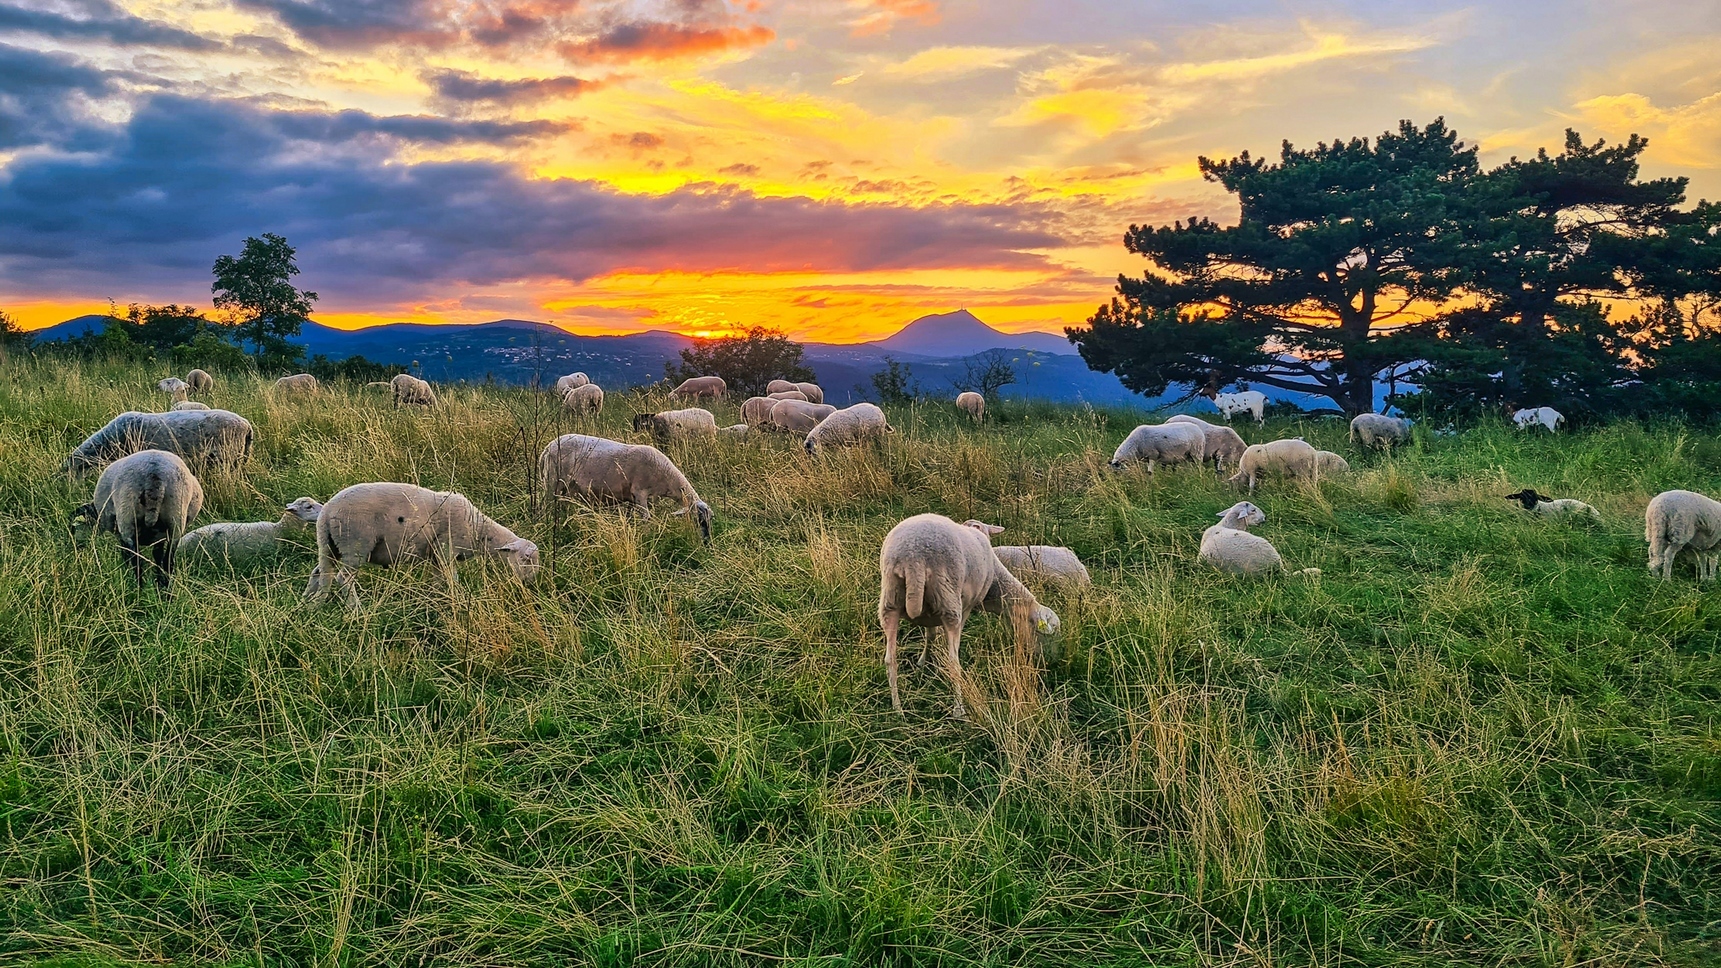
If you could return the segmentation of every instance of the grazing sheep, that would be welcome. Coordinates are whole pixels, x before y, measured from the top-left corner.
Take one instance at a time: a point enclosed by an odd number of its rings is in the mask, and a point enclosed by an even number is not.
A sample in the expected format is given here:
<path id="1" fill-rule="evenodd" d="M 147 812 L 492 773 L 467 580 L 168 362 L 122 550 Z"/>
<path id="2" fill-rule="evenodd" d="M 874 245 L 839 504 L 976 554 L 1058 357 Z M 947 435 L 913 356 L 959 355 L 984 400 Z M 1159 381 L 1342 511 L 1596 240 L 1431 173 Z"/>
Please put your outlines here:
<path id="1" fill-rule="evenodd" d="M 648 430 L 657 442 L 664 443 L 677 437 L 715 436 L 717 427 L 714 415 L 706 410 L 697 407 L 651 414 L 636 414 L 633 419 L 633 429 L 637 431 Z"/>
<path id="2" fill-rule="evenodd" d="M 786 399 L 807 402 L 811 402 L 807 396 L 796 388 L 788 390 L 775 392 L 768 395 L 768 399 L 777 400 L 782 400 Z"/>
<path id="3" fill-rule="evenodd" d="M 212 389 L 215 381 L 211 374 L 202 369 L 193 369 L 187 374 L 186 381 L 193 392 L 205 392 Z"/>
<path id="4" fill-rule="evenodd" d="M 816 404 L 793 400 L 776 401 L 769 412 L 767 421 L 761 428 L 800 434 L 810 433 L 818 423 L 836 411 L 835 406 Z"/>
<path id="5" fill-rule="evenodd" d="M 1512 415 L 1512 419 L 1517 428 L 1521 430 L 1540 425 L 1550 432 L 1556 432 L 1565 422 L 1564 415 L 1550 407 L 1536 407 L 1538 408 L 1516 410 Z"/>
<path id="6" fill-rule="evenodd" d="M 254 435 L 252 425 L 236 413 L 218 410 L 178 410 L 157 414 L 134 412 L 123 413 L 86 439 L 61 465 L 60 470 L 78 477 L 85 476 L 100 464 L 146 449 L 157 449 L 176 454 L 189 463 L 200 468 L 215 465 L 237 468 L 249 457 Z"/>
<path id="7" fill-rule="evenodd" d="M 793 383 L 793 388 L 802 393 L 810 403 L 824 404 L 824 392 L 821 387 L 816 384 L 808 382 Z"/>
<path id="8" fill-rule="evenodd" d="M 1221 521 L 1205 530 L 1200 544 L 1199 559 L 1222 571 L 1242 575 L 1252 575 L 1288 572 L 1282 558 L 1269 541 L 1246 531 L 1248 527 L 1262 523 L 1265 519 L 1264 512 L 1245 500 L 1219 514 Z M 1320 569 L 1306 568 L 1296 573 L 1304 575 L 1320 575 Z"/>
<path id="9" fill-rule="evenodd" d="M 650 501 L 665 498 L 680 501 L 684 507 L 676 516 L 692 513 L 705 543 L 710 543 L 712 514 L 686 477 L 667 456 L 653 446 L 629 444 L 588 435 L 566 434 L 547 444 L 539 459 L 540 486 L 553 498 L 578 498 L 620 504 L 650 518 Z"/>
<path id="10" fill-rule="evenodd" d="M 1239 463 L 1239 470 L 1227 483 L 1247 482 L 1249 490 L 1252 494 L 1259 479 L 1271 473 L 1306 480 L 1313 480 L 1319 475 L 1320 463 L 1316 449 L 1300 438 L 1274 441 L 1248 446 Z"/>
<path id="11" fill-rule="evenodd" d="M 1657 495 L 1648 504 L 1645 514 L 1645 532 L 1649 547 L 1648 568 L 1663 579 L 1671 578 L 1675 558 L 1683 554 L 1694 558 L 1700 579 L 1704 581 L 1715 580 L 1721 559 L 1721 503 L 1704 495 L 1684 490 L 1671 490 Z"/>
<path id="12" fill-rule="evenodd" d="M 394 404 L 397 409 L 404 405 L 434 407 L 437 403 L 437 398 L 431 383 L 404 373 L 395 375 L 389 382 L 393 393 Z"/>
<path id="13" fill-rule="evenodd" d="M 177 402 L 185 400 L 190 387 L 188 383 L 176 377 L 169 377 L 157 382 L 158 389 L 169 394 L 172 401 Z"/>
<path id="14" fill-rule="evenodd" d="M 1519 502 L 1525 510 L 1532 511 L 1544 516 L 1557 517 L 1572 515 L 1585 517 L 1595 521 L 1601 521 L 1601 516 L 1598 510 L 1587 503 L 1574 499 L 1553 499 L 1539 494 L 1532 488 L 1524 488 L 1518 492 L 1504 496 L 1505 499 Z"/>
<path id="15" fill-rule="evenodd" d="M 206 404 L 199 401 L 183 400 L 173 404 L 169 411 L 205 411 L 213 409 Z"/>
<path id="16" fill-rule="evenodd" d="M 178 553 L 220 559 L 235 564 L 273 555 L 280 549 L 284 535 L 302 530 L 314 525 L 323 508 L 322 504 L 309 497 L 301 497 L 286 505 L 281 517 L 275 521 L 216 523 L 191 531 L 179 539 Z"/>
<path id="17" fill-rule="evenodd" d="M 718 429 L 718 435 L 736 439 L 743 439 L 748 436 L 753 428 L 748 423 L 739 423 Z"/>
<path id="18" fill-rule="evenodd" d="M 1397 418 L 1375 413 L 1363 413 L 1354 417 L 1350 423 L 1349 440 L 1365 448 L 1389 448 L 1409 439 L 1411 422 L 1408 418 Z"/>
<path id="19" fill-rule="evenodd" d="M 204 497 L 202 487 L 185 462 L 177 454 L 148 448 L 123 457 L 106 467 L 98 481 L 92 502 L 79 507 L 72 515 L 73 534 L 113 532 L 118 537 L 123 556 L 132 566 L 139 589 L 143 587 L 144 548 L 150 548 L 158 586 L 166 588 L 171 581 L 178 541 L 188 525 L 200 512 Z"/>
<path id="20" fill-rule="evenodd" d="M 1119 446 L 1110 462 L 1113 469 L 1120 469 L 1127 463 L 1146 460 L 1148 473 L 1154 473 L 1156 463 L 1172 464 L 1189 461 L 1199 464 L 1205 460 L 1206 433 L 1200 427 L 1186 423 L 1170 423 L 1158 425 L 1141 425 L 1134 429 Z"/>
<path id="21" fill-rule="evenodd" d="M 365 564 L 388 566 L 420 559 L 446 565 L 479 555 L 499 556 L 522 582 L 531 582 L 539 568 L 539 548 L 478 511 L 463 494 L 435 491 L 405 483 L 377 482 L 356 484 L 342 490 L 329 500 L 316 520 L 318 560 L 304 595 L 314 601 L 323 599 L 333 586 L 342 588 L 350 608 L 360 606 L 353 579 L 358 567 Z"/>
<path id="22" fill-rule="evenodd" d="M 1344 457 L 1334 452 L 1321 450 L 1316 452 L 1316 469 L 1318 476 L 1325 477 L 1350 472 L 1350 466 Z"/>
<path id="23" fill-rule="evenodd" d="M 562 395 L 562 404 L 565 409 L 576 414 L 587 414 L 596 415 L 601 414 L 604 402 L 604 392 L 597 384 L 588 382 L 572 388 Z"/>
<path id="24" fill-rule="evenodd" d="M 725 381 L 718 376 L 703 376 L 686 380 L 671 391 L 669 395 L 675 399 L 694 400 L 707 397 L 720 398 L 726 394 L 727 388 Z"/>
<path id="25" fill-rule="evenodd" d="M 754 396 L 744 402 L 741 408 L 741 416 L 743 421 L 751 426 L 758 426 L 768 422 L 771 409 L 779 402 L 766 396 Z"/>
<path id="26" fill-rule="evenodd" d="M 882 440 L 884 436 L 896 432 L 888 424 L 886 416 L 880 408 L 873 404 L 863 402 L 830 414 L 818 423 L 806 436 L 803 447 L 810 456 L 822 449 L 837 446 L 849 446 L 872 440 Z"/>
<path id="27" fill-rule="evenodd" d="M 952 715 L 960 720 L 968 715 L 960 693 L 959 640 L 968 615 L 976 609 L 1012 616 L 1018 633 L 1031 625 L 1036 634 L 1036 652 L 1043 654 L 1046 640 L 1058 632 L 1059 617 L 1036 599 L 995 555 L 985 535 L 937 514 L 920 514 L 898 523 L 885 538 L 880 553 L 881 586 L 878 614 L 885 636 L 885 661 L 893 706 L 901 714 L 897 658 L 899 625 L 905 619 L 914 626 L 943 628 L 946 653 L 944 667 L 956 694 Z"/>
<path id="28" fill-rule="evenodd" d="M 1227 464 L 1236 466 L 1247 446 L 1241 437 L 1228 426 L 1215 425 L 1191 415 L 1179 414 L 1166 419 L 1166 424 L 1185 423 L 1200 427 L 1205 435 L 1205 458 L 1214 462 L 1216 472 L 1222 472 Z"/>
<path id="29" fill-rule="evenodd" d="M 318 388 L 318 381 L 313 375 L 306 373 L 301 373 L 280 378 L 275 382 L 274 387 L 277 391 L 294 392 L 315 392 Z"/>
<path id="30" fill-rule="evenodd" d="M 981 394 L 971 391 L 965 391 L 958 394 L 955 400 L 955 404 L 958 409 L 968 414 L 974 422 L 978 423 L 982 421 L 985 407 L 985 399 Z"/>
<path id="31" fill-rule="evenodd" d="M 1234 393 L 1221 393 L 1211 392 L 1206 394 L 1229 424 L 1233 415 L 1246 412 L 1252 415 L 1260 426 L 1264 421 L 1264 410 L 1266 399 L 1263 393 L 1251 390 Z"/>
<path id="32" fill-rule="evenodd" d="M 565 399 L 566 394 L 571 390 L 591 383 L 589 377 L 583 372 L 576 372 L 557 378 L 553 389 L 556 396 Z"/>
<path id="33" fill-rule="evenodd" d="M 766 395 L 789 391 L 798 391 L 800 387 L 796 383 L 782 379 L 774 379 L 768 382 L 766 390 Z"/>

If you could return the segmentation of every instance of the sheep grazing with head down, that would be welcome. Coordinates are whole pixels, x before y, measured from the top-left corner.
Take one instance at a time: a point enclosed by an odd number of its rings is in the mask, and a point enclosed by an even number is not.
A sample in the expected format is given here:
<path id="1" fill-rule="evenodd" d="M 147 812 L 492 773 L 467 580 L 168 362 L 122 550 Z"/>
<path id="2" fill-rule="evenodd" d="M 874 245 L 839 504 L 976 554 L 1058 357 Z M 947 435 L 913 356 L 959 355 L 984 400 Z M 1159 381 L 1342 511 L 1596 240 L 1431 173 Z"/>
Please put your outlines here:
<path id="1" fill-rule="evenodd" d="M 1333 476 L 1350 472 L 1350 466 L 1345 458 L 1334 452 L 1321 450 L 1316 452 L 1316 472 L 1319 477 Z"/>
<path id="2" fill-rule="evenodd" d="M 805 434 L 811 432 L 824 419 L 836 412 L 836 407 L 794 400 L 778 400 L 770 409 L 766 423 L 760 428 L 796 434 Z"/>
<path id="3" fill-rule="evenodd" d="M 292 393 L 314 393 L 318 388 L 318 381 L 314 375 L 307 373 L 301 373 L 279 378 L 273 386 L 276 391 Z"/>
<path id="4" fill-rule="evenodd" d="M 776 405 L 778 401 L 765 396 L 755 396 L 746 400 L 741 407 L 741 418 L 747 425 L 756 427 L 768 422 L 771 409 Z"/>
<path id="5" fill-rule="evenodd" d="M 714 437 L 717 430 L 715 415 L 699 407 L 648 414 L 635 414 L 632 424 L 634 431 L 649 431 L 655 441 L 661 444 L 677 439 L 701 437 Z"/>
<path id="6" fill-rule="evenodd" d="M 1214 462 L 1216 471 L 1223 471 L 1227 465 L 1236 466 L 1248 444 L 1230 427 L 1215 425 L 1188 414 L 1180 414 L 1167 418 L 1166 424 L 1185 423 L 1200 427 L 1206 436 L 1205 447 L 1205 459 Z"/>
<path id="7" fill-rule="evenodd" d="M 1565 417 L 1558 411 L 1550 407 L 1538 407 L 1527 409 L 1520 409 L 1513 412 L 1512 419 L 1516 427 L 1521 430 L 1539 426 L 1550 432 L 1556 432 L 1565 422 Z"/>
<path id="8" fill-rule="evenodd" d="M 191 385 L 177 377 L 169 377 L 158 381 L 158 389 L 169 394 L 171 402 L 179 402 L 185 400 Z"/>
<path id="9" fill-rule="evenodd" d="M 821 387 L 814 383 L 808 382 L 794 383 L 794 388 L 804 395 L 809 402 L 820 404 L 824 404 L 824 392 Z"/>
<path id="10" fill-rule="evenodd" d="M 887 434 L 895 433 L 882 410 L 874 404 L 863 402 L 830 414 L 808 432 L 803 445 L 808 455 L 814 455 L 828 448 L 857 445 L 869 441 L 882 441 Z"/>
<path id="11" fill-rule="evenodd" d="M 588 382 L 568 390 L 561 398 L 564 409 L 571 413 L 582 415 L 600 415 L 604 402 L 604 392 L 597 384 Z"/>
<path id="12" fill-rule="evenodd" d="M 985 397 L 979 393 L 971 391 L 965 391 L 958 394 L 954 401 L 956 408 L 965 413 L 976 423 L 980 423 L 983 419 L 985 407 Z"/>
<path id="13" fill-rule="evenodd" d="M 324 599 L 334 586 L 342 589 L 351 609 L 360 604 L 353 580 L 358 566 L 369 564 L 388 566 L 421 560 L 446 565 L 480 555 L 498 557 L 524 583 L 536 577 L 540 562 L 538 547 L 478 511 L 463 494 L 440 492 L 405 483 L 377 482 L 351 485 L 330 498 L 316 521 L 318 560 L 304 595 L 315 602 Z"/>
<path id="14" fill-rule="evenodd" d="M 275 555 L 283 545 L 285 536 L 314 526 L 323 508 L 322 504 L 309 497 L 301 497 L 286 505 L 279 520 L 252 522 L 227 522 L 207 525 L 185 534 L 179 541 L 178 553 L 183 556 L 199 556 L 238 564 Z"/>
<path id="15" fill-rule="evenodd" d="M 73 534 L 112 532 L 118 537 L 124 558 L 132 565 L 138 587 L 142 588 L 145 563 L 152 559 L 159 587 L 166 588 L 171 582 L 178 542 L 189 524 L 200 512 L 204 497 L 202 487 L 185 462 L 176 454 L 148 448 L 128 455 L 110 464 L 99 478 L 93 501 L 78 508 L 72 515 Z M 142 551 L 150 548 L 151 559 L 146 559 Z"/>
<path id="16" fill-rule="evenodd" d="M 1010 615 L 1018 631 L 1033 628 L 1035 652 L 1043 655 L 1046 642 L 1059 631 L 1059 617 L 1036 599 L 995 555 L 985 535 L 937 514 L 920 514 L 898 523 L 885 538 L 880 552 L 881 587 L 878 614 L 885 636 L 885 661 L 894 710 L 902 712 L 898 681 L 898 635 L 901 622 L 943 630 L 946 653 L 944 667 L 956 695 L 951 715 L 962 720 L 967 714 L 961 693 L 959 653 L 960 639 L 968 615 L 977 609 Z"/>
<path id="17" fill-rule="evenodd" d="M 703 376 L 689 379 L 684 381 L 670 392 L 670 397 L 682 400 L 696 400 L 706 398 L 718 399 L 727 393 L 727 384 L 722 378 L 715 376 Z"/>
<path id="18" fill-rule="evenodd" d="M 206 392 L 212 389 L 215 381 L 211 374 L 202 369 L 192 369 L 187 375 L 186 380 L 192 392 Z"/>
<path id="19" fill-rule="evenodd" d="M 402 372 L 393 377 L 388 383 L 392 390 L 394 404 L 397 409 L 403 406 L 411 406 L 434 407 L 437 403 L 437 397 L 433 387 L 429 382 Z"/>
<path id="20" fill-rule="evenodd" d="M 1227 479 L 1227 483 L 1240 483 L 1246 481 L 1250 492 L 1254 491 L 1259 479 L 1269 475 L 1287 476 L 1300 480 L 1316 480 L 1320 471 L 1320 461 L 1317 450 L 1302 439 L 1286 439 L 1248 446 L 1240 460 L 1238 473 Z"/>
<path id="21" fill-rule="evenodd" d="M 665 454 L 651 446 L 629 444 L 588 435 L 566 434 L 549 443 L 539 457 L 540 486 L 554 499 L 580 499 L 624 506 L 644 517 L 650 517 L 650 503 L 658 498 L 679 501 L 684 506 L 677 516 L 691 514 L 699 527 L 703 541 L 710 543 L 712 512 L 680 470 Z"/>
<path id="22" fill-rule="evenodd" d="M 1219 570 L 1242 575 L 1287 573 L 1282 557 L 1267 539 L 1248 533 L 1247 528 L 1265 522 L 1264 512 L 1245 500 L 1220 513 L 1220 522 L 1204 530 L 1198 558 Z M 1321 570 L 1307 567 L 1296 574 L 1319 575 Z"/>
<path id="23" fill-rule="evenodd" d="M 1685 556 L 1694 558 L 1700 580 L 1711 581 L 1716 578 L 1721 559 L 1721 503 L 1704 495 L 1684 490 L 1673 490 L 1660 493 L 1650 500 L 1645 513 L 1645 534 L 1649 545 L 1648 566 L 1650 572 L 1664 579 L 1671 578 L 1676 557 Z"/>
<path id="24" fill-rule="evenodd" d="M 1169 465 L 1186 462 L 1200 464 L 1205 460 L 1206 434 L 1202 428 L 1193 424 L 1180 422 L 1155 425 L 1142 425 L 1135 428 L 1119 446 L 1110 462 L 1111 468 L 1120 469 L 1129 463 L 1146 461 L 1148 473 L 1153 473 L 1157 464 L 1162 463 Z"/>
<path id="25" fill-rule="evenodd" d="M 578 387 L 586 385 L 591 382 L 588 376 L 583 372 L 575 372 L 558 378 L 554 383 L 553 391 L 557 397 L 564 398 L 569 391 Z"/>
<path id="26" fill-rule="evenodd" d="M 1573 516 L 1586 518 L 1595 521 L 1601 521 L 1601 515 L 1593 506 L 1576 499 L 1555 499 L 1540 495 L 1532 488 L 1525 488 L 1513 494 L 1505 495 L 1505 499 L 1517 502 L 1526 510 L 1548 517 L 1560 517 Z"/>
<path id="27" fill-rule="evenodd" d="M 193 466 L 201 469 L 215 466 L 238 468 L 249 457 L 254 435 L 252 425 L 242 417 L 225 410 L 177 410 L 164 413 L 127 412 L 116 417 L 80 444 L 62 464 L 60 470 L 78 477 L 85 476 L 103 463 L 144 449 L 157 449 L 176 454 Z"/>
<path id="28" fill-rule="evenodd" d="M 1353 418 L 1350 424 L 1349 440 L 1363 448 L 1389 448 L 1409 440 L 1412 423 L 1408 418 L 1396 418 L 1376 413 L 1362 413 Z"/>

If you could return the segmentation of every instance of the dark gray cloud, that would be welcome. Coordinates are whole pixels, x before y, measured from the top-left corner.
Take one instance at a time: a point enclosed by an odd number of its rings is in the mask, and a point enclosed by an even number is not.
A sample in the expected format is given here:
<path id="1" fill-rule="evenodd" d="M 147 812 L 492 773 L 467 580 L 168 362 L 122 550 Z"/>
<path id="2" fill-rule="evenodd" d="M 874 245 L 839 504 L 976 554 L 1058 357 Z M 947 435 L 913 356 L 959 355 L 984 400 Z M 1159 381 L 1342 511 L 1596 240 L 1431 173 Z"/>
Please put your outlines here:
<path id="1" fill-rule="evenodd" d="M 79 148 L 90 133 L 82 102 L 108 92 L 114 76 L 83 64 L 67 55 L 48 53 L 0 44 L 0 149 L 40 145 Z"/>
<path id="2" fill-rule="evenodd" d="M 325 48 L 352 50 L 401 41 L 435 42 L 452 38 L 456 34 L 446 22 L 441 5 L 431 0 L 238 0 L 238 7 L 272 14 L 299 37 Z"/>
<path id="3" fill-rule="evenodd" d="M 145 45 L 194 50 L 219 49 L 219 43 L 162 22 L 140 18 L 125 11 L 110 0 L 63 0 L 58 3 L 47 5 L 0 2 L 0 32 L 23 32 L 61 39 L 103 39 L 126 45 Z"/>
<path id="4" fill-rule="evenodd" d="M 492 79 L 458 70 L 441 70 L 428 73 L 423 77 L 434 89 L 439 100 L 457 104 L 488 103 L 502 105 L 536 101 L 551 97 L 578 95 L 597 86 L 597 82 L 572 76 L 508 80 Z"/>

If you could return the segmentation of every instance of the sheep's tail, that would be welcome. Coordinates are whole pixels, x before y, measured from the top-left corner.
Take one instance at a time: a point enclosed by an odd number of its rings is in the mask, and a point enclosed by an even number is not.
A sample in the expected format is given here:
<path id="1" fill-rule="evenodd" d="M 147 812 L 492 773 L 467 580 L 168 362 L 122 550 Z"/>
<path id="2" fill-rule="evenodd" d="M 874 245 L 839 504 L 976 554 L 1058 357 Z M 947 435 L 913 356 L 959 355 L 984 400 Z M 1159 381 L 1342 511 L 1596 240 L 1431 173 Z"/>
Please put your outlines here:
<path id="1" fill-rule="evenodd" d="M 899 571 L 905 582 L 904 611 L 910 619 L 918 619 L 924 611 L 925 588 L 928 575 L 928 569 L 926 563 L 920 560 L 911 560 L 899 565 Z"/>
<path id="2" fill-rule="evenodd" d="M 167 496 L 167 483 L 165 477 L 157 470 L 152 469 L 146 474 L 141 482 L 137 498 L 138 516 L 135 523 L 142 528 L 146 528 L 152 531 L 158 527 L 163 515 Z"/>

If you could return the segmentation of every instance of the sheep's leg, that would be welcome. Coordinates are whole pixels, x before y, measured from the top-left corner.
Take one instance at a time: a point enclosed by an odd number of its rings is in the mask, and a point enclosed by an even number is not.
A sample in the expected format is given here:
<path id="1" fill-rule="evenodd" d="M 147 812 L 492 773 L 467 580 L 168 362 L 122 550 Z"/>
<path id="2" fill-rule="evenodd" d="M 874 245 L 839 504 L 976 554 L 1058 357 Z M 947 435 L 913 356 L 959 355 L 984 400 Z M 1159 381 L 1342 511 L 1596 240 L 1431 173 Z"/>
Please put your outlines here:
<path id="1" fill-rule="evenodd" d="M 954 702 L 951 713 L 953 719 L 966 720 L 968 715 L 962 696 L 961 681 L 962 675 L 959 663 L 959 647 L 961 634 L 964 622 L 963 617 L 959 616 L 945 622 L 942 626 L 945 638 L 946 650 L 946 666 L 944 670 L 952 685 L 954 696 Z"/>
<path id="2" fill-rule="evenodd" d="M 881 618 L 885 637 L 885 664 L 893 708 L 899 715 L 903 714 L 898 685 L 898 638 L 900 622 L 900 614 L 894 610 L 887 610 Z"/>
<path id="3" fill-rule="evenodd" d="M 361 610 L 362 605 L 356 589 L 355 570 L 337 564 L 332 580 L 333 585 L 341 590 L 349 612 L 357 612 Z"/>
<path id="4" fill-rule="evenodd" d="M 174 563 L 174 551 L 175 545 L 171 538 L 153 546 L 152 551 L 158 588 L 171 597 L 170 586 Z"/>
<path id="5" fill-rule="evenodd" d="M 324 569 L 323 563 L 319 562 L 312 572 L 304 594 L 305 598 L 312 601 L 319 601 L 325 596 L 328 585 L 328 577 Z"/>
<path id="6" fill-rule="evenodd" d="M 143 570 L 146 563 L 146 558 L 138 548 L 134 539 L 121 537 L 120 546 L 123 560 L 131 565 L 137 587 L 141 591 L 144 585 L 144 579 Z"/>

